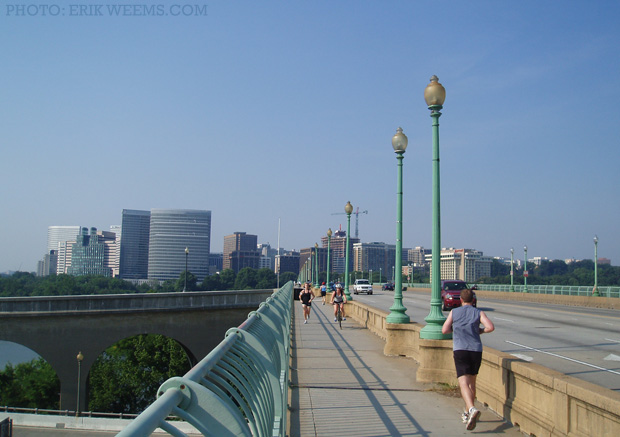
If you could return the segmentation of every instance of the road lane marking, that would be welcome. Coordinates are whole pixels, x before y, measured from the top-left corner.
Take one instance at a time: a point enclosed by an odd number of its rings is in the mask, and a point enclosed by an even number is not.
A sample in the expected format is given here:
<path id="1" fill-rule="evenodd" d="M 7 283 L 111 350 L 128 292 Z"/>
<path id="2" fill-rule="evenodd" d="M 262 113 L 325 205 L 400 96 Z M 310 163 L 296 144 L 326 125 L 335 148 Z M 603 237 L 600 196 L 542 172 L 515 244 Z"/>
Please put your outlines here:
<path id="1" fill-rule="evenodd" d="M 620 361 L 620 356 L 612 354 L 611 354 L 604 358 L 604 360 L 615 361 Z"/>
<path id="2" fill-rule="evenodd" d="M 611 339 L 605 338 L 606 341 L 608 341 L 620 343 L 620 340 Z"/>
<path id="3" fill-rule="evenodd" d="M 507 343 L 511 344 L 531 350 L 563 359 L 590 367 L 600 370 L 606 371 L 615 374 L 620 375 L 620 372 L 615 371 L 601 367 L 588 363 L 570 358 L 531 347 L 523 345 L 513 342 L 506 340 Z"/>
<path id="4" fill-rule="evenodd" d="M 514 320 L 506 319 L 498 317 L 494 317 L 495 320 L 499 320 L 506 321 L 513 323 L 515 323 Z"/>
<path id="5" fill-rule="evenodd" d="M 511 355 L 516 357 L 525 361 L 533 361 L 533 357 L 527 356 L 528 355 L 518 354 L 511 354 Z"/>

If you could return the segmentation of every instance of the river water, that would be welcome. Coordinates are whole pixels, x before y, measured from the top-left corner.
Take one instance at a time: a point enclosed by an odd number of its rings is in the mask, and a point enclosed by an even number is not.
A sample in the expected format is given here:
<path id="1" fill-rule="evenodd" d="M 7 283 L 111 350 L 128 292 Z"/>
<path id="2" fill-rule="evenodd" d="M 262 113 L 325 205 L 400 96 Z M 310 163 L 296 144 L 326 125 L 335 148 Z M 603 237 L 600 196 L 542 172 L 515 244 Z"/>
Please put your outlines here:
<path id="1" fill-rule="evenodd" d="M 40 356 L 33 351 L 21 345 L 12 342 L 0 341 L 0 371 L 4 370 L 9 361 L 14 366 L 23 362 L 28 362 Z"/>

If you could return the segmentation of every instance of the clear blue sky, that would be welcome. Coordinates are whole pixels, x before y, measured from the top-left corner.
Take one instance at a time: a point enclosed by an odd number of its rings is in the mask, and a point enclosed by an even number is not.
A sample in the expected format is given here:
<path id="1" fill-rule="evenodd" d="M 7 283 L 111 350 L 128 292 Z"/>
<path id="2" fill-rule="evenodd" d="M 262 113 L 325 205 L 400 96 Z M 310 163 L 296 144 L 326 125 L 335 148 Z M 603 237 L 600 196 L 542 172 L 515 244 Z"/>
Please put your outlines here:
<path id="1" fill-rule="evenodd" d="M 442 247 L 477 248 L 487 255 L 509 257 L 511 246 L 520 259 L 527 243 L 529 257 L 593 258 L 595 233 L 599 238 L 599 255 L 620 266 L 620 108 L 620 3 L 616 1 L 244 1 L 226 0 L 174 2 L 207 5 L 207 16 L 172 16 L 166 1 L 118 2 L 128 4 L 163 4 L 164 16 L 115 16 L 106 8 L 116 2 L 75 0 L 47 2 L 58 6 L 56 17 L 31 9 L 20 17 L 2 0 L 0 12 L 0 194 L 0 270 L 34 270 L 45 252 L 48 225 L 78 225 L 105 229 L 120 222 L 122 209 L 180 208 L 212 210 L 212 252 L 222 251 L 223 235 L 244 230 L 277 247 L 278 218 L 281 222 L 281 246 L 290 250 L 314 245 L 329 228 L 347 227 L 343 209 L 347 201 L 369 213 L 359 216 L 361 241 L 395 242 L 396 198 L 396 159 L 389 141 L 400 125 L 410 140 L 404 162 L 404 247 L 431 246 L 431 120 L 422 95 L 431 75 L 436 74 L 448 92 L 440 125 L 441 163 Z M 70 5 L 90 5 L 102 3 L 101 16 L 71 15 Z"/>

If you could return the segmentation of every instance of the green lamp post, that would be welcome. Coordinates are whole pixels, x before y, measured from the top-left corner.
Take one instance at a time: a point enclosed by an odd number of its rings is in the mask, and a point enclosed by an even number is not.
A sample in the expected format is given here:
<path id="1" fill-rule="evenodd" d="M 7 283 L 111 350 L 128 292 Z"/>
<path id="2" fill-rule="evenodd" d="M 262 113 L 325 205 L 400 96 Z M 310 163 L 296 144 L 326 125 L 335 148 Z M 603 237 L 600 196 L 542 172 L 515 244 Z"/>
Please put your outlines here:
<path id="1" fill-rule="evenodd" d="M 353 209 L 352 205 L 349 200 L 344 208 L 347 216 L 347 225 L 346 244 L 345 267 L 345 295 L 348 300 L 353 300 L 349 290 L 349 282 L 350 284 L 349 275 L 349 258 L 350 234 L 350 219 Z"/>
<path id="2" fill-rule="evenodd" d="M 511 248 L 510 253 L 511 251 L 511 266 L 510 277 L 511 283 L 510 288 L 510 292 L 514 292 L 515 291 L 514 286 L 514 248 Z"/>
<path id="3" fill-rule="evenodd" d="M 315 287 L 317 287 L 318 289 L 319 273 L 318 254 L 318 243 L 315 243 L 315 271 L 316 269 L 315 276 Z"/>
<path id="4" fill-rule="evenodd" d="M 527 278 L 529 274 L 529 273 L 527 270 L 527 246 L 524 246 L 524 274 L 523 272 L 524 278 L 524 288 L 523 292 L 526 293 L 528 293 L 527 284 Z"/>
<path id="5" fill-rule="evenodd" d="M 188 265 L 188 260 L 189 250 L 187 246 L 185 249 L 185 272 L 184 285 L 183 292 L 185 292 L 187 288 L 187 283 Z"/>
<path id="6" fill-rule="evenodd" d="M 445 100 L 446 93 L 444 88 L 438 81 L 437 76 L 433 75 L 424 92 L 424 97 L 430 111 L 433 122 L 432 139 L 433 143 L 432 174 L 433 172 L 432 199 L 432 243 L 431 292 L 430 313 L 424 320 L 428 323 L 420 332 L 420 339 L 452 339 L 452 334 L 442 334 L 441 330 L 445 319 L 441 310 L 441 257 L 440 197 L 440 176 L 439 153 L 439 125 L 438 120 L 441 115 L 440 111 Z"/>
<path id="7" fill-rule="evenodd" d="M 401 127 L 399 127 L 396 134 L 392 138 L 392 145 L 397 157 L 397 206 L 396 239 L 395 270 L 396 271 L 394 301 L 389 314 L 386 319 L 387 323 L 409 323 L 410 319 L 402 302 L 403 298 L 402 289 L 402 204 L 403 190 L 402 183 L 403 175 L 402 170 L 404 154 L 408 144 L 408 140 Z"/>
<path id="8" fill-rule="evenodd" d="M 77 358 L 78 366 L 78 375 L 77 394 L 76 413 L 76 417 L 78 417 L 80 413 L 80 407 L 81 377 L 81 365 L 84 358 L 84 357 L 81 351 L 80 350 L 76 357 Z"/>
<path id="9" fill-rule="evenodd" d="M 597 273 L 598 267 L 597 269 L 598 260 L 597 251 L 598 239 L 596 235 L 595 234 L 594 240 L 593 238 L 595 250 L 594 265 L 594 287 L 592 295 L 597 297 L 600 296 L 600 295 L 597 288 L 598 281 L 597 280 Z"/>
<path id="10" fill-rule="evenodd" d="M 330 266 L 331 268 L 330 259 L 330 247 L 331 243 L 332 231 L 330 227 L 327 232 L 328 241 L 327 256 L 327 271 L 326 282 L 327 286 L 329 286 L 330 280 Z"/>

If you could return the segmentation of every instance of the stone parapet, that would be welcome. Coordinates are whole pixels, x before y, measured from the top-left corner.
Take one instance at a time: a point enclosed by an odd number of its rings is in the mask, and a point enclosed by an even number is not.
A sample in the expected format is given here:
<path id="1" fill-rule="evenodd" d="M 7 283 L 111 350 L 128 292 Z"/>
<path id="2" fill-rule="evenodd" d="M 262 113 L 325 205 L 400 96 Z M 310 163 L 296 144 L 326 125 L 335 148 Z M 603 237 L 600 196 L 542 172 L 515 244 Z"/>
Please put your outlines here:
<path id="1" fill-rule="evenodd" d="M 523 361 L 513 356 L 485 346 L 480 372 L 477 381 L 477 399 L 504 418 L 516 425 L 526 434 L 540 436 L 595 436 L 620 435 L 620 394 L 605 388 L 561 373 L 536 364 Z M 416 379 L 421 382 L 431 382 L 457 385 L 452 354 L 452 340 L 430 340 L 420 339 L 420 330 L 424 326 L 416 323 L 400 324 L 386 324 L 387 313 L 353 300 L 347 306 L 347 314 L 386 341 L 384 354 L 410 357 L 419 363 Z M 498 293 L 512 295 L 517 293 L 481 292 L 492 294 Z M 577 300 L 582 298 L 572 297 Z"/>

